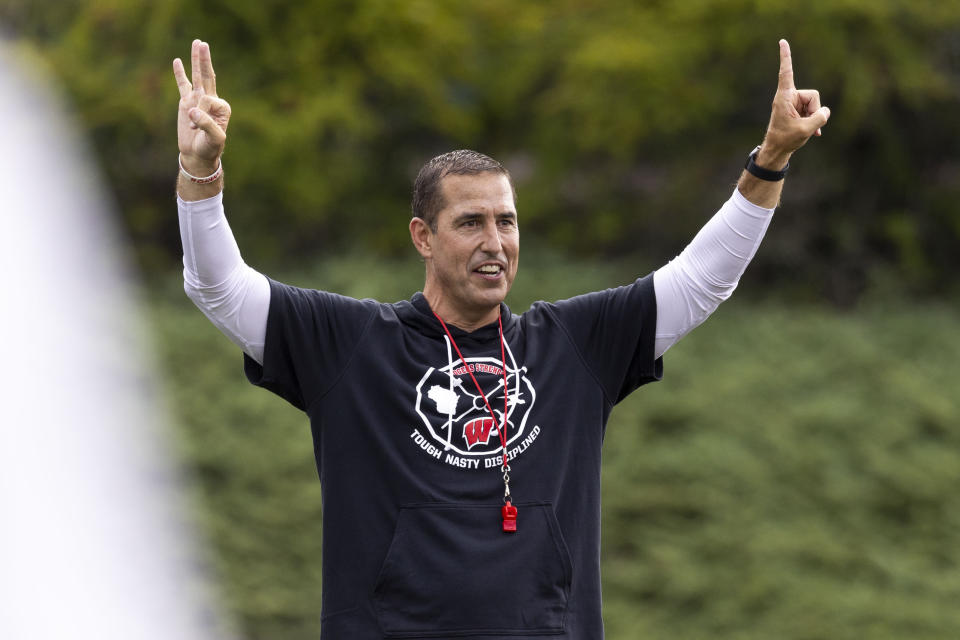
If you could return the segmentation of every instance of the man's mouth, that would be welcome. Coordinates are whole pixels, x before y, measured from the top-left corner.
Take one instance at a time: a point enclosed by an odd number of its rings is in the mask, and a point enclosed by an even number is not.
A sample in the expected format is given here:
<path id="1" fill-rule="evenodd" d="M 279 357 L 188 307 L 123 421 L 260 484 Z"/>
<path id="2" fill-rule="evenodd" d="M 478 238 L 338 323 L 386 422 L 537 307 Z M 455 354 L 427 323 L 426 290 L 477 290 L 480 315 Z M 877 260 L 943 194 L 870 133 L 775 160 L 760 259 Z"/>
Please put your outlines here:
<path id="1" fill-rule="evenodd" d="M 503 271 L 503 266 L 496 264 L 484 264 L 474 270 L 474 272 L 486 277 L 498 277 Z"/>

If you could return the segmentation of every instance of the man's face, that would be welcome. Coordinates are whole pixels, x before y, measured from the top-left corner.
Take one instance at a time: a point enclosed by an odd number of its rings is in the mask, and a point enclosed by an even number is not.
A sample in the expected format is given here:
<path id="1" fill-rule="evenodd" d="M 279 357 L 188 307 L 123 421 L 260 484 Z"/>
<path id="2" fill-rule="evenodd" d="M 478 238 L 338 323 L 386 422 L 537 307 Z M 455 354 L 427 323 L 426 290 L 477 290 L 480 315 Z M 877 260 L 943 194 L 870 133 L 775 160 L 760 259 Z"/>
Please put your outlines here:
<path id="1" fill-rule="evenodd" d="M 427 287 L 436 287 L 449 311 L 464 317 L 477 317 L 488 313 L 502 302 L 510 289 L 518 267 L 519 231 L 511 186 L 506 176 L 492 171 L 471 175 L 447 175 L 441 182 L 444 206 L 436 218 L 436 231 L 431 236 Z"/>

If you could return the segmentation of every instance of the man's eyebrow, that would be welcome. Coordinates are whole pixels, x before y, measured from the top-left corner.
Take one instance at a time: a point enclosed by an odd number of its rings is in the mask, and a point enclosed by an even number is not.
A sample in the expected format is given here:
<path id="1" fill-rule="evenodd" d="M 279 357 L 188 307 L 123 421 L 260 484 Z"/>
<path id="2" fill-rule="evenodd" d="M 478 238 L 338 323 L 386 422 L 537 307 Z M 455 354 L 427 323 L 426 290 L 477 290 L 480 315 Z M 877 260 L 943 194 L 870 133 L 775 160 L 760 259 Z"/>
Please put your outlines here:
<path id="1" fill-rule="evenodd" d="M 456 214 L 453 219 L 454 223 L 458 223 L 476 220 L 483 218 L 486 214 L 479 212 L 466 211 Z M 497 219 L 510 219 L 514 220 L 518 217 L 515 211 L 502 211 L 493 215 Z"/>

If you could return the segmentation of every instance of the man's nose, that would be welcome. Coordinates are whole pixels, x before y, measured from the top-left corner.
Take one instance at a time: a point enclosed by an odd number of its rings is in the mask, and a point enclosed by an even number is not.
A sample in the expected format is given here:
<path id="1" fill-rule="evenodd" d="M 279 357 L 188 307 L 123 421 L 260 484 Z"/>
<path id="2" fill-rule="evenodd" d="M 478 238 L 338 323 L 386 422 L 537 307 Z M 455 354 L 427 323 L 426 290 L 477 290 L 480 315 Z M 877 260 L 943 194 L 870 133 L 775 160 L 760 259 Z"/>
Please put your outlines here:
<path id="1" fill-rule="evenodd" d="M 493 254 L 500 254 L 502 250 L 502 242 L 499 229 L 495 221 L 484 225 L 482 238 L 481 249 L 486 252 Z"/>

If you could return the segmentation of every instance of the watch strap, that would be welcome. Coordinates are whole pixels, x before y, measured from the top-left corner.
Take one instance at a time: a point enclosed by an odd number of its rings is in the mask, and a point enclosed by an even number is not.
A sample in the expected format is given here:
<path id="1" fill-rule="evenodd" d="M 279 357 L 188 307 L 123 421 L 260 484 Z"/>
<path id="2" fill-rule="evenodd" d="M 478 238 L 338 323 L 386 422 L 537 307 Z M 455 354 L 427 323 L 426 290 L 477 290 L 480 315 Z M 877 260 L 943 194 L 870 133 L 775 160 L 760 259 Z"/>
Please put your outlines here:
<path id="1" fill-rule="evenodd" d="M 745 165 L 745 170 L 752 175 L 762 180 L 774 182 L 779 181 L 784 179 L 789 169 L 789 162 L 783 169 L 776 171 L 764 168 L 759 166 L 755 163 L 755 159 L 761 147 L 757 146 L 749 155 Z"/>

